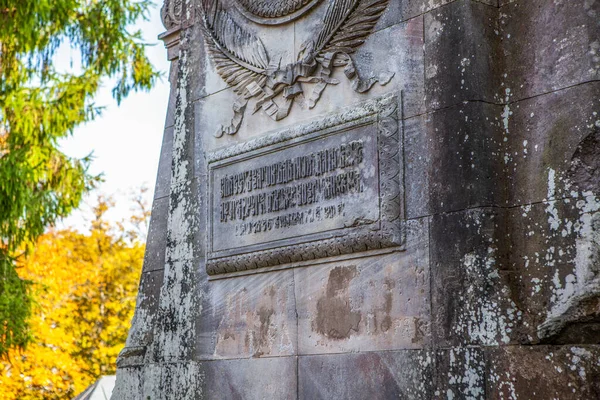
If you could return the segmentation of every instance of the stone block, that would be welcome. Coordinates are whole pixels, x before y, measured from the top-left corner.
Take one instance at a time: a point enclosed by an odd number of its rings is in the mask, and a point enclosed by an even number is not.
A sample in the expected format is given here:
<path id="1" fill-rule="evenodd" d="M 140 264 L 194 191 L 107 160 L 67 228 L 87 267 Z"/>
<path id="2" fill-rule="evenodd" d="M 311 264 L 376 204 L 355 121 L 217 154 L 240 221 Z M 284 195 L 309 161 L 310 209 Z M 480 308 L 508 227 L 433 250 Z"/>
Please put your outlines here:
<path id="1" fill-rule="evenodd" d="M 506 193 L 503 183 L 503 176 L 501 130 L 498 115 L 502 107 L 483 103 L 467 103 L 462 105 L 411 118 L 404 121 L 404 143 L 406 161 L 405 174 L 406 206 L 407 218 L 414 218 L 439 212 L 460 210 L 473 207 L 505 204 Z"/>
<path id="2" fill-rule="evenodd" d="M 426 114 L 407 119 L 404 122 L 405 190 L 406 212 L 407 219 L 417 218 L 429 215 L 431 211 L 430 200 L 430 183 L 427 172 L 432 166 L 432 159 L 434 155 L 428 150 L 432 144 L 432 140 L 427 131 L 427 124 L 431 122 L 430 115 Z"/>
<path id="3" fill-rule="evenodd" d="M 407 221 L 407 240 L 406 251 L 389 254 L 294 269 L 295 274 L 298 320 L 298 354 L 315 354 L 420 348 L 429 343 L 429 281 L 428 260 L 429 250 L 427 244 L 428 233 L 427 220 Z"/>
<path id="4" fill-rule="evenodd" d="M 154 197 L 156 199 L 168 196 L 170 188 L 172 163 L 173 139 L 173 127 L 165 128 L 161 149 L 158 167 Z"/>
<path id="5" fill-rule="evenodd" d="M 428 12 L 433 12 L 438 8 L 452 2 L 454 0 L 413 0 L 395 1 L 391 0 L 389 4 L 387 12 L 383 15 L 376 28 L 377 30 L 385 28 L 407 20 Z M 498 6 L 498 0 L 470 0 L 496 7 Z"/>
<path id="6" fill-rule="evenodd" d="M 425 14 L 424 30 L 425 34 L 425 90 L 427 111 L 448 107 L 466 101 L 484 101 L 496 104 L 502 100 L 499 91 L 503 65 L 500 55 L 498 31 L 498 9 L 484 4 L 467 0 L 459 0 Z"/>
<path id="7" fill-rule="evenodd" d="M 145 395 L 144 400 L 151 399 L 177 399 L 202 400 L 206 398 L 204 387 L 208 381 L 202 365 L 196 362 L 188 362 L 171 363 L 153 364 L 148 364 L 144 369 L 142 393 Z"/>
<path id="8" fill-rule="evenodd" d="M 170 62 L 169 75 L 168 77 L 170 85 L 170 92 L 167 106 L 167 110 L 165 122 L 165 128 L 173 127 L 174 123 L 174 119 L 176 108 L 176 99 L 177 87 L 179 68 L 179 63 L 177 59 Z"/>
<path id="9" fill-rule="evenodd" d="M 163 270 L 148 272 L 142 274 L 140 282 L 135 313 L 131 323 L 131 327 L 126 346 L 146 346 L 150 344 L 152 340 L 155 323 L 155 319 L 158 308 L 161 287 L 163 282 Z"/>
<path id="10" fill-rule="evenodd" d="M 600 398 L 600 346 L 514 346 L 486 349 L 487 368 L 488 374 L 486 396 L 491 399 L 595 399 Z"/>
<path id="11" fill-rule="evenodd" d="M 440 346 L 496 345 L 509 344 L 518 338 L 518 327 L 523 314 L 514 300 L 513 286 L 514 272 L 507 268 L 505 239 L 506 235 L 506 218 L 504 210 L 487 208 L 467 210 L 450 214 L 434 215 L 431 219 L 431 237 L 432 301 L 432 321 L 433 341 Z"/>
<path id="12" fill-rule="evenodd" d="M 186 41 L 185 47 L 186 60 L 188 67 L 187 73 L 191 91 L 189 100 L 194 101 L 206 97 L 224 90 L 228 88 L 227 84 L 218 74 L 207 50 L 200 23 L 195 23 L 189 30 L 190 39 Z"/>
<path id="13" fill-rule="evenodd" d="M 511 102 L 595 80 L 600 79 L 600 2 L 586 0 L 560 1 L 532 0 L 527 2 L 519 1 L 503 6 L 500 22 L 506 68 L 504 83 L 507 99 Z"/>
<path id="14" fill-rule="evenodd" d="M 593 182 L 576 182 L 587 179 L 586 173 L 577 175 L 576 168 L 593 171 L 600 156 L 600 145 L 591 138 L 589 143 L 585 145 L 588 156 L 577 165 L 576 151 L 590 134 L 600 138 L 600 81 L 586 84 L 514 103 L 505 108 L 504 117 L 506 148 L 504 159 L 509 191 L 508 206 L 524 205 L 549 200 L 571 197 L 578 192 L 587 191 L 600 192 L 600 180 L 597 175 Z"/>
<path id="15" fill-rule="evenodd" d="M 259 358 L 244 360 L 222 360 L 203 363 L 203 372 L 205 376 L 205 385 L 202 398 L 208 400 L 235 399 L 254 400 L 265 399 L 282 400 L 295 399 L 297 392 L 297 362 L 296 357 L 273 357 L 269 358 Z"/>
<path id="16" fill-rule="evenodd" d="M 185 68 L 190 68 L 185 58 L 179 61 L 180 75 L 176 95 L 176 110 L 174 118 L 172 151 L 171 162 L 171 186 L 183 183 L 194 178 L 195 136 L 195 115 L 193 103 L 190 99 L 191 89 L 187 81 L 189 73 Z"/>
<path id="17" fill-rule="evenodd" d="M 155 362 L 162 362 L 191 360 L 195 351 L 195 335 L 197 330 L 198 316 L 202 299 L 198 294 L 201 287 L 198 283 L 199 279 L 197 265 L 199 261 L 183 259 L 178 261 L 167 261 L 165 268 L 154 332 L 154 340 L 150 349 L 149 359 Z"/>
<path id="18" fill-rule="evenodd" d="M 483 103 L 467 103 L 462 105 L 441 110 L 405 122 L 405 152 L 407 164 L 405 181 L 408 217 L 414 217 L 426 214 L 459 210 L 481 206 L 500 205 L 504 203 L 505 193 L 503 182 L 501 158 L 502 154 L 501 131 L 497 117 L 500 107 Z"/>
<path id="19" fill-rule="evenodd" d="M 298 372 L 299 388 L 298 399 L 353 399 L 360 400 L 364 399 L 379 400 L 396 398 L 405 399 L 431 399 L 433 390 L 433 358 L 427 350 L 405 350 L 388 352 L 370 352 L 354 354 L 340 354 L 324 356 L 320 355 L 299 357 Z"/>
<path id="20" fill-rule="evenodd" d="M 296 354 L 297 328 L 294 292 L 294 278 L 292 269 L 273 272 L 211 281 L 207 287 L 209 291 L 210 303 L 205 311 L 204 324 L 211 327 L 209 335 L 204 335 L 199 346 L 199 357 L 204 360 L 217 359 L 290 356 Z"/>
<path id="21" fill-rule="evenodd" d="M 150 272 L 164 269 L 165 261 L 165 256 L 167 240 L 167 229 L 169 202 L 168 196 L 163 198 L 155 199 L 153 203 L 146 243 L 146 247 L 144 257 L 143 272 Z"/>
<path id="22" fill-rule="evenodd" d="M 524 309 L 526 318 L 523 324 L 527 329 L 527 341 L 536 343 L 540 341 L 559 343 L 597 343 L 600 339 L 600 273 L 598 261 L 600 256 L 600 197 L 592 196 L 550 201 L 511 209 L 509 213 L 511 228 L 510 265 L 519 278 L 519 297 L 518 304 Z"/>
<path id="23" fill-rule="evenodd" d="M 457 347 L 448 349 L 438 350 L 435 354 L 435 374 L 434 378 L 435 384 L 434 399 L 474 399 L 472 400 L 495 399 L 499 397 L 488 397 L 486 393 L 486 374 L 485 353 L 481 348 L 475 347 Z"/>
<path id="24" fill-rule="evenodd" d="M 111 396 L 112 399 L 127 400 L 144 400 L 143 383 L 143 372 L 144 368 L 143 366 L 131 367 L 123 367 L 119 366 L 116 373 L 116 383 Z"/>
<path id="25" fill-rule="evenodd" d="M 170 262 L 183 260 L 192 261 L 202 253 L 203 249 L 199 242 L 198 234 L 201 228 L 200 216 L 197 210 L 199 199 L 197 191 L 198 181 L 194 180 L 183 182 L 172 186 L 169 198 L 169 210 L 168 214 L 169 218 L 167 226 L 167 241 L 166 260 Z"/>
<path id="26" fill-rule="evenodd" d="M 397 93 L 402 91 L 403 105 L 403 117 L 406 118 L 425 113 L 424 50 L 423 26 L 424 22 L 422 15 L 374 33 L 368 37 L 364 45 L 359 48 L 355 57 L 356 66 L 365 78 L 383 73 L 394 74 L 392 79 L 386 86 L 376 85 L 366 94 L 372 98 L 392 92 Z M 335 94 L 335 88 L 329 93 L 324 93 L 324 102 L 335 102 L 334 98 L 346 98 L 357 97 L 356 93 L 351 92 L 346 84 L 345 93 Z M 331 98 L 327 98 L 330 94 Z"/>

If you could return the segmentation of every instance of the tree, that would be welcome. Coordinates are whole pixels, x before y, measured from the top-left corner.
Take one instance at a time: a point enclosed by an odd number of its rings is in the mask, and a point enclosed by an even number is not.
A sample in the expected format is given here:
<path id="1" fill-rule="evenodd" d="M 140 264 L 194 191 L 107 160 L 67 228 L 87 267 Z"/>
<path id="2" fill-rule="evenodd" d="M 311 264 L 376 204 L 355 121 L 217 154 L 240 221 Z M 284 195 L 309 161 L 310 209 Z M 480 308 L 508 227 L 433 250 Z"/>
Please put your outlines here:
<path id="1" fill-rule="evenodd" d="M 10 348 L 26 346 L 30 339 L 27 321 L 31 311 L 31 282 L 20 278 L 15 269 L 16 261 L 20 254 L 29 250 L 45 229 L 78 207 L 84 193 L 90 190 L 98 178 L 88 174 L 90 158 L 76 159 L 68 157 L 59 150 L 58 141 L 72 134 L 75 127 L 98 116 L 101 110 L 92 101 L 104 79 L 110 78 L 116 80 L 112 95 L 119 102 L 133 90 L 150 89 L 158 75 L 145 55 L 145 45 L 141 40 L 141 33 L 128 31 L 135 22 L 146 17 L 150 4 L 148 0 L 0 0 L 0 357 Z M 63 45 L 72 46 L 81 65 L 75 72 L 61 72 L 53 63 L 56 52 Z"/>
<path id="2" fill-rule="evenodd" d="M 140 208 L 127 223 L 111 223 L 104 217 L 111 205 L 111 201 L 100 197 L 89 233 L 84 234 L 72 230 L 50 231 L 39 238 L 32 253 L 20 261 L 20 275 L 34 282 L 33 289 L 35 305 L 31 325 L 33 341 L 25 350 L 13 349 L 8 352 L 6 361 L 0 363 L 0 399 L 60 399 L 73 398 L 102 375 L 115 374 L 117 354 L 124 346 L 128 331 L 128 325 L 134 313 L 136 295 L 144 254 L 144 229 L 134 229 L 148 221 L 149 213 L 146 208 Z"/>

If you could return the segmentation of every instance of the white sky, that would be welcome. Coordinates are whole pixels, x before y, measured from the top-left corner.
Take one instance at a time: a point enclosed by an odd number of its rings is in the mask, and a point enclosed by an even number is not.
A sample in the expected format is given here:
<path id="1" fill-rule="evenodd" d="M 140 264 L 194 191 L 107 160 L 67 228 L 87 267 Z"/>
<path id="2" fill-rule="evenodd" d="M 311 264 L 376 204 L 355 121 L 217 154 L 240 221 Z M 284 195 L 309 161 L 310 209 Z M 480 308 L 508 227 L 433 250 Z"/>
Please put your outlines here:
<path id="1" fill-rule="evenodd" d="M 61 147 L 67 155 L 81 158 L 93 152 L 94 159 L 91 165 L 91 174 L 102 174 L 105 182 L 85 199 L 81 209 L 65 220 L 62 225 L 84 229 L 91 218 L 90 207 L 100 193 L 112 196 L 117 206 L 109 215 L 111 219 L 119 220 L 127 217 L 131 212 L 130 192 L 143 185 L 149 187 L 146 196 L 149 207 L 153 195 L 169 94 L 168 77 L 168 63 L 164 46 L 156 37 L 165 30 L 160 19 L 160 5 L 155 5 L 151 11 L 150 20 L 140 23 L 135 27 L 142 30 L 145 42 L 156 44 L 146 50 L 152 64 L 165 75 L 150 92 L 131 93 L 118 107 L 111 95 L 111 85 L 105 84 L 99 92 L 95 100 L 96 105 L 105 107 L 102 115 L 95 120 L 76 129 L 74 135 L 61 143 Z M 62 63 L 64 69 L 74 68 L 75 60 L 71 60 L 70 51 L 61 51 L 57 58 L 57 62 Z"/>

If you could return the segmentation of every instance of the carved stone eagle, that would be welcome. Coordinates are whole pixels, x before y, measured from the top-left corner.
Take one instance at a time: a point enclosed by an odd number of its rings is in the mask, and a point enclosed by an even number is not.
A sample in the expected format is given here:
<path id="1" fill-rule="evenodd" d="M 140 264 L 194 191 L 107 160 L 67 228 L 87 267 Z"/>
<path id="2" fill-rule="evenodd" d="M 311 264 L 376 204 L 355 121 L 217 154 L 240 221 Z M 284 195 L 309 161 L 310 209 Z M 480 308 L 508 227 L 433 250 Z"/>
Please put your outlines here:
<path id="1" fill-rule="evenodd" d="M 394 75 L 384 73 L 378 78 L 360 79 L 351 56 L 365 41 L 387 7 L 389 0 L 331 0 L 324 17 L 321 31 L 303 45 L 295 63 L 282 65 L 270 58 L 267 50 L 261 40 L 235 21 L 218 0 L 203 0 L 201 4 L 203 21 L 202 25 L 207 50 L 219 74 L 234 90 L 239 97 L 233 106 L 234 116 L 229 126 L 219 128 L 215 135 L 220 138 L 225 133 L 233 135 L 239 130 L 249 99 L 256 99 L 253 112 L 261 110 L 272 119 L 278 121 L 286 117 L 296 96 L 305 93 L 304 85 L 313 84 L 312 92 L 305 96 L 309 108 L 313 108 L 319 100 L 324 89 L 329 85 L 337 85 L 339 81 L 330 77 L 334 68 L 343 66 L 345 75 L 352 83 L 353 89 L 361 94 L 369 90 L 376 83 L 387 84 Z M 292 14 L 320 0 L 236 0 L 238 5 L 251 7 L 254 12 L 274 15 L 283 13 L 279 6 Z M 271 6 L 279 11 L 269 11 Z"/>

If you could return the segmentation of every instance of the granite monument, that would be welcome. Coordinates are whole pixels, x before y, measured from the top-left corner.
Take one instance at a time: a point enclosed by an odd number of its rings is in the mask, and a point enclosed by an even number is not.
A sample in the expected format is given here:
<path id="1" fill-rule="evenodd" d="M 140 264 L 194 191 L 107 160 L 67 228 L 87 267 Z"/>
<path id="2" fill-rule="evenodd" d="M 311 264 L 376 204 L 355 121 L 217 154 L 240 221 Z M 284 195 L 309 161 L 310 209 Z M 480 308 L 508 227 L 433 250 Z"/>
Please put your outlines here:
<path id="1" fill-rule="evenodd" d="M 165 0 L 162 11 L 170 70 L 171 92 L 138 303 L 127 343 L 119 357 L 115 399 L 600 399 L 600 1 L 585 0 Z"/>

